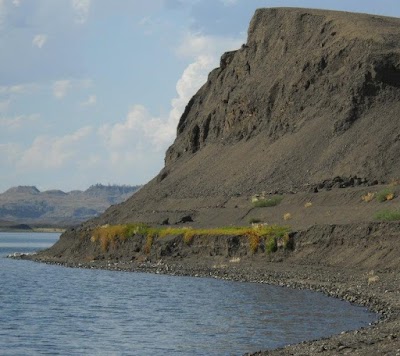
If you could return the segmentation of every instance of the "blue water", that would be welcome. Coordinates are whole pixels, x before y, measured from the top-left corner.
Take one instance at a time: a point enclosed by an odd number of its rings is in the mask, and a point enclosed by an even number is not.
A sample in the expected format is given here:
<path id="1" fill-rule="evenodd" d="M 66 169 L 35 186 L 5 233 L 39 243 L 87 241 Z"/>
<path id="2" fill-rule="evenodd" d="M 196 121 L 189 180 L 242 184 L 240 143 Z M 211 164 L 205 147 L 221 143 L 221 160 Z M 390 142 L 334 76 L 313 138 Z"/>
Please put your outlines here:
<path id="1" fill-rule="evenodd" d="M 177 277 L 158 275 L 97 270 L 74 269 L 4 258 L 7 254 L 15 252 L 31 252 L 49 246 L 58 239 L 59 234 L 23 233 L 0 233 L 0 355 L 240 355 L 246 352 L 277 347 L 361 327 L 375 320 L 376 316 L 359 307 L 315 293 L 251 283 L 240 283 L 201 278 Z"/>

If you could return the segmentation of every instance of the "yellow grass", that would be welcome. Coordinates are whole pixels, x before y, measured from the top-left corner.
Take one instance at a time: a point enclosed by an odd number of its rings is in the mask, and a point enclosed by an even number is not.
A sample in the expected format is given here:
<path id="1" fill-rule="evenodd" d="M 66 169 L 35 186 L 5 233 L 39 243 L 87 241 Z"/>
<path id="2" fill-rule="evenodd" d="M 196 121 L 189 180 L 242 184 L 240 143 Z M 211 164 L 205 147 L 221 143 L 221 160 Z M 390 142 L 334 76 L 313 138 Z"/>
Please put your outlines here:
<path id="1" fill-rule="evenodd" d="M 395 196 L 394 193 L 390 193 L 386 195 L 386 200 L 390 200 L 394 199 Z"/>
<path id="2" fill-rule="evenodd" d="M 304 205 L 305 208 L 308 208 L 312 206 L 312 202 L 306 202 Z"/>
<path id="3" fill-rule="evenodd" d="M 163 238 L 167 236 L 180 235 L 183 237 L 183 241 L 187 244 L 191 244 L 195 236 L 199 237 L 212 236 L 246 236 L 249 241 L 249 245 L 252 252 L 256 252 L 262 240 L 266 241 L 268 238 L 283 239 L 286 235 L 289 228 L 273 225 L 266 225 L 260 224 L 253 227 L 226 227 L 205 229 L 183 228 L 153 228 L 143 224 L 129 224 L 125 225 L 108 225 L 94 229 L 90 240 L 94 243 L 99 243 L 103 252 L 107 252 L 111 247 L 115 247 L 130 237 L 136 235 L 142 235 L 145 239 L 144 252 L 148 254 L 150 253 L 155 238 Z"/>
<path id="4" fill-rule="evenodd" d="M 373 200 L 375 196 L 375 193 L 369 192 L 368 193 L 362 196 L 361 199 L 365 202 L 369 202 Z"/>
<path id="5" fill-rule="evenodd" d="M 291 213 L 285 213 L 283 217 L 285 221 L 290 220 L 292 217 Z"/>

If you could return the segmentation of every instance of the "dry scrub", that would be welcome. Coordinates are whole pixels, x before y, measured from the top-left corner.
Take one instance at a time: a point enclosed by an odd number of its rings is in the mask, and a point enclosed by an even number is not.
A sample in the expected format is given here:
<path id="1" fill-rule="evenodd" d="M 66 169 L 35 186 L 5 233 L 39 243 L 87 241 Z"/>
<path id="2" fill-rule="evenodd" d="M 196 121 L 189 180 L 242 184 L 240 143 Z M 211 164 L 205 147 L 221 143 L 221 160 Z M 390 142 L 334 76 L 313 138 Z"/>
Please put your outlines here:
<path id="1" fill-rule="evenodd" d="M 183 240 L 187 245 L 191 244 L 195 236 L 201 238 L 201 237 L 224 236 L 247 236 L 251 252 L 255 253 L 263 242 L 266 252 L 275 252 L 279 247 L 288 248 L 290 247 L 288 231 L 287 227 L 260 224 L 252 227 L 227 227 L 208 229 L 180 228 L 156 228 L 148 226 L 144 224 L 129 224 L 125 225 L 107 225 L 93 229 L 91 240 L 94 243 L 99 243 L 103 252 L 107 252 L 112 247 L 114 248 L 126 241 L 130 236 L 139 235 L 145 238 L 144 251 L 146 254 L 150 254 L 153 243 L 156 238 L 163 238 L 167 236 L 182 236 Z"/>

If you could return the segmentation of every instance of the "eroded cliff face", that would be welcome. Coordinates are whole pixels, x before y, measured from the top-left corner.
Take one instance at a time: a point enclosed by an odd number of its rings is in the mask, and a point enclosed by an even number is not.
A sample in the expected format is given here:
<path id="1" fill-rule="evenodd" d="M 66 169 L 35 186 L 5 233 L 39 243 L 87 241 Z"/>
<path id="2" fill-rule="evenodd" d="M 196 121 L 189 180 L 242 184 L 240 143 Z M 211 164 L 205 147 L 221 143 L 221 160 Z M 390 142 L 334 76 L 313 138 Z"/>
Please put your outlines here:
<path id="1" fill-rule="evenodd" d="M 309 189 L 309 185 L 337 176 L 357 176 L 370 180 L 387 181 L 400 176 L 400 19 L 329 11 L 285 8 L 258 9 L 249 26 L 247 43 L 238 50 L 222 54 L 220 66 L 210 73 L 207 81 L 188 103 L 177 128 L 177 138 L 166 154 L 164 170 L 124 204 L 110 208 L 104 215 L 88 224 L 114 223 L 133 221 L 160 222 L 167 218 L 171 221 L 179 221 L 181 215 L 203 211 L 207 223 L 216 225 L 224 221 L 234 223 L 243 219 L 244 210 L 233 209 L 237 203 L 232 203 L 232 211 L 218 209 L 218 222 L 210 210 L 228 206 L 234 197 L 246 197 L 263 191 L 296 192 Z"/>
<path id="2" fill-rule="evenodd" d="M 257 10 L 250 24 L 247 43 L 236 51 L 225 53 L 221 59 L 220 67 L 211 72 L 207 82 L 189 102 L 177 128 L 177 138 L 166 154 L 166 167 L 170 166 L 180 158 L 192 155 L 210 143 L 233 144 L 241 140 L 248 140 L 260 134 L 270 141 L 275 141 L 287 134 L 294 134 L 321 117 L 325 119 L 317 134 L 324 134 L 333 139 L 346 131 L 372 107 L 381 105 L 385 114 L 387 105 L 395 104 L 399 98 L 400 77 L 399 20 L 366 15 L 312 10 L 278 8 Z M 385 121 L 393 121 L 388 116 Z"/>

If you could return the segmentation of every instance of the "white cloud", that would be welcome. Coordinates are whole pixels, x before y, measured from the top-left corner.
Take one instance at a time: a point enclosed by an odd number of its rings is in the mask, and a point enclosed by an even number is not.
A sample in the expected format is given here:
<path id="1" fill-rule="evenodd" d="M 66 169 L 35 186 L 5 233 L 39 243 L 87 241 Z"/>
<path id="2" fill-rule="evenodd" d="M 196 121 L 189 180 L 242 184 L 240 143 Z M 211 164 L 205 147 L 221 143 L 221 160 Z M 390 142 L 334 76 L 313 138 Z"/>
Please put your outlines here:
<path id="1" fill-rule="evenodd" d="M 43 34 L 37 34 L 39 35 L 35 35 L 32 41 L 32 45 L 40 49 L 44 46 L 47 41 L 48 37 L 47 35 Z"/>
<path id="2" fill-rule="evenodd" d="M 24 84 L 20 84 L 9 86 L 0 86 L 0 95 L 4 96 L 17 95 L 26 94 L 30 94 L 34 92 L 39 89 L 39 85 L 34 83 L 22 83 Z"/>
<path id="3" fill-rule="evenodd" d="M 235 5 L 238 1 L 239 0 L 219 0 L 226 6 L 231 6 Z"/>
<path id="4" fill-rule="evenodd" d="M 111 126 L 107 125 L 100 127 L 99 131 L 100 137 L 102 137 L 106 145 L 110 150 L 129 149 L 129 148 L 134 149 L 146 146 L 154 147 L 160 145 L 161 143 L 158 132 L 163 130 L 164 123 L 161 118 L 153 117 L 151 115 L 143 105 L 135 105 L 128 114 L 126 120 Z"/>
<path id="5" fill-rule="evenodd" d="M 98 132 L 111 156 L 113 161 L 122 160 L 125 154 L 131 155 L 142 151 L 153 152 L 163 152 L 172 142 L 176 133 L 176 128 L 180 117 L 189 100 L 206 80 L 209 71 L 219 65 L 219 58 L 224 51 L 238 48 L 242 42 L 242 39 L 236 39 L 196 35 L 186 35 L 177 53 L 182 56 L 189 56 L 193 58 L 193 62 L 187 66 L 176 85 L 177 96 L 171 100 L 171 109 L 168 115 L 162 116 L 153 116 L 143 105 L 135 105 L 128 114 L 125 120 L 113 125 L 103 125 Z"/>
<path id="6" fill-rule="evenodd" d="M 37 123 L 40 117 L 38 114 L 34 114 L 30 115 L 22 115 L 14 117 L 8 118 L 10 117 L 0 117 L 0 127 L 2 127 L 6 129 L 16 130 L 33 123 Z"/>
<path id="7" fill-rule="evenodd" d="M 91 0 L 72 0 L 72 7 L 76 14 L 76 22 L 80 24 L 82 24 L 86 22 L 89 14 L 91 2 Z"/>
<path id="8" fill-rule="evenodd" d="M 19 7 L 21 3 L 21 0 L 12 0 L 12 2 L 15 7 Z"/>
<path id="9" fill-rule="evenodd" d="M 172 108 L 170 112 L 168 121 L 169 131 L 173 130 L 175 135 L 176 128 L 180 117 L 183 112 L 186 105 L 190 99 L 207 79 L 208 74 L 211 70 L 219 65 L 220 56 L 226 51 L 239 48 L 243 40 L 242 38 L 238 39 L 212 36 L 206 36 L 199 34 L 191 34 L 186 35 L 178 50 L 178 54 L 185 56 L 193 57 L 194 61 L 186 68 L 177 83 L 176 88 L 178 96 L 171 101 Z"/>
<path id="10" fill-rule="evenodd" d="M 203 35 L 200 33 L 186 33 L 180 45 L 177 49 L 177 55 L 184 57 L 194 57 L 207 55 L 212 57 L 215 62 L 215 65 L 218 65 L 218 60 L 223 53 L 230 50 L 238 49 L 245 39 L 244 34 L 242 38 L 235 38 L 231 37 L 215 36 Z"/>
<path id="11" fill-rule="evenodd" d="M 69 80 L 58 80 L 53 83 L 53 94 L 56 98 L 60 99 L 64 97 L 71 86 L 71 81 Z"/>
<path id="12" fill-rule="evenodd" d="M 0 0 L 0 29 L 2 29 L 6 20 L 7 14 L 7 10 L 5 4 L 5 0 Z"/>
<path id="13" fill-rule="evenodd" d="M 132 179 L 132 170 L 140 166 L 135 175 L 137 182 L 143 182 L 151 178 L 162 166 L 164 150 L 172 143 L 175 136 L 177 124 L 182 113 L 189 100 L 206 80 L 210 70 L 218 65 L 220 56 L 224 51 L 238 48 L 242 42 L 242 39 L 205 36 L 200 34 L 189 34 L 184 37 L 177 53 L 190 62 L 185 69 L 176 84 L 176 95 L 171 101 L 170 111 L 165 114 L 156 115 L 143 105 L 133 105 L 131 109 L 121 121 L 95 128 L 85 127 L 65 136 L 39 136 L 26 148 L 16 145 L 0 146 L 0 153 L 5 152 L 9 153 L 11 168 L 22 174 L 45 174 L 56 177 L 68 169 L 68 184 L 77 184 L 79 177 L 84 177 L 88 181 L 114 182 L 117 180 L 122 183 Z M 93 84 L 90 80 L 67 79 L 50 82 L 53 95 L 57 98 L 63 98 L 76 88 L 91 88 Z M 0 95 L 6 95 L 1 99 L 7 100 L 11 94 L 15 95 L 31 91 L 34 85 L 21 84 L 14 86 L 0 87 Z M 22 116 L 9 119 L 3 118 L 0 125 L 0 132 L 3 127 L 12 128 L 24 127 L 29 121 L 24 121 Z M 96 96 L 87 91 L 87 98 L 81 105 L 94 105 L 97 101 Z M 110 167 L 105 171 L 103 167 Z"/>
<path id="14" fill-rule="evenodd" d="M 1 101 L 0 102 L 0 113 L 7 111 L 8 108 L 11 102 L 11 100 L 9 99 Z"/>
<path id="15" fill-rule="evenodd" d="M 13 163 L 17 160 L 21 153 L 21 146 L 15 143 L 7 143 L 1 144 L 0 142 L 0 162 Z"/>
<path id="16" fill-rule="evenodd" d="M 23 152 L 17 163 L 17 167 L 21 169 L 40 169 L 59 168 L 66 164 L 69 161 L 79 157 L 81 153 L 79 147 L 79 146 L 93 131 L 91 127 L 87 126 L 80 129 L 71 134 L 60 137 L 54 137 L 40 136 L 36 138 L 31 146 Z"/>
<path id="17" fill-rule="evenodd" d="M 81 103 L 81 106 L 91 106 L 96 104 L 97 103 L 97 99 L 96 95 L 90 95 L 87 100 Z"/>
<path id="18" fill-rule="evenodd" d="M 89 79 L 80 80 L 70 79 L 64 79 L 62 80 L 58 80 L 53 82 L 52 87 L 54 97 L 60 99 L 66 96 L 68 92 L 69 91 L 74 88 L 85 89 L 90 88 L 92 85 L 92 81 Z"/>

